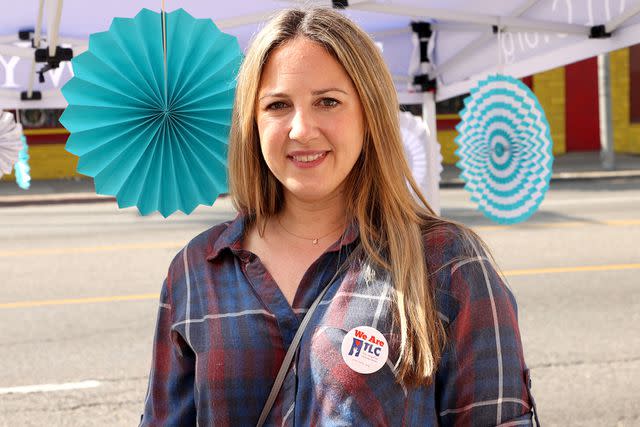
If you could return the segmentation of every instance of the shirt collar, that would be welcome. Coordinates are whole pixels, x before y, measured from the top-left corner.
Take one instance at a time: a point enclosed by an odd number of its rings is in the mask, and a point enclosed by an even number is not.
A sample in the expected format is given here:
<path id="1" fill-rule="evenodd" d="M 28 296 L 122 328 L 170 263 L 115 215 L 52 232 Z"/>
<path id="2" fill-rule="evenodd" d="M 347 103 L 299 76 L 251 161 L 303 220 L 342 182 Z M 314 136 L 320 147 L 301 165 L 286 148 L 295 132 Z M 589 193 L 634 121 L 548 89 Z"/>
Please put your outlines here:
<path id="1" fill-rule="evenodd" d="M 209 249 L 206 260 L 211 261 L 218 257 L 223 250 L 228 249 L 234 251 L 238 251 L 242 249 L 241 244 L 248 220 L 247 216 L 239 213 L 233 220 L 228 223 L 226 227 L 209 246 Z M 338 251 L 343 247 L 352 244 L 359 236 L 359 229 L 357 221 L 354 220 L 349 224 L 342 237 L 329 247 L 325 252 L 334 252 Z"/>
<path id="2" fill-rule="evenodd" d="M 244 234 L 246 217 L 239 213 L 233 220 L 226 224 L 226 228 L 217 237 L 211 236 L 216 240 L 209 245 L 209 251 L 206 260 L 211 261 L 217 257 L 225 249 L 237 250 L 241 249 L 242 236 Z"/>

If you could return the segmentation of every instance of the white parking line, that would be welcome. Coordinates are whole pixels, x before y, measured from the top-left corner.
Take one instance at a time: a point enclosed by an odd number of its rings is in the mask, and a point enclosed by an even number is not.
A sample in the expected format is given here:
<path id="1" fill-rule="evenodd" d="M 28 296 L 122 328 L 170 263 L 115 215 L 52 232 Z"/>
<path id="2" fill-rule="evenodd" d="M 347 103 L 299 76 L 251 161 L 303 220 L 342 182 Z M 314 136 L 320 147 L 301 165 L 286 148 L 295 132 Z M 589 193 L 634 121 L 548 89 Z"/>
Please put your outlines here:
<path id="1" fill-rule="evenodd" d="M 13 387 L 0 388 L 0 395 L 9 394 L 22 394 L 42 392 L 67 391 L 72 390 L 94 388 L 101 385 L 100 381 L 91 380 L 74 383 L 48 384 Z"/>

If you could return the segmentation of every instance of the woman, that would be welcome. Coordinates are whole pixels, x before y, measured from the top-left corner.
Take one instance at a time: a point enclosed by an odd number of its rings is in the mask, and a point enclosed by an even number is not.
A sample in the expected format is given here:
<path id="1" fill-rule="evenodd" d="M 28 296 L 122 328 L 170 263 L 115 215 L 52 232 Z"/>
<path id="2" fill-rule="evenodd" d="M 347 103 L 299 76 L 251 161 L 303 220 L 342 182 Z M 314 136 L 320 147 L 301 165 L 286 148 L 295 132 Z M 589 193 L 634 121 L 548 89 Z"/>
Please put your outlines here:
<path id="1" fill-rule="evenodd" d="M 174 259 L 162 290 L 151 375 L 142 425 L 256 425 L 260 416 L 270 425 L 530 425 L 533 408 L 517 323 L 515 300 L 494 269 L 479 238 L 468 229 L 436 217 L 416 187 L 404 157 L 399 132 L 397 99 L 392 79 L 374 43 L 358 26 L 331 9 L 283 10 L 255 37 L 240 71 L 230 140 L 229 169 L 231 195 L 239 212 L 237 219 L 214 227 L 192 240 Z M 292 361 L 275 380 L 290 346 Z M 273 399 L 264 407 L 274 383 Z M 300 328 L 299 346 L 293 339 Z"/>

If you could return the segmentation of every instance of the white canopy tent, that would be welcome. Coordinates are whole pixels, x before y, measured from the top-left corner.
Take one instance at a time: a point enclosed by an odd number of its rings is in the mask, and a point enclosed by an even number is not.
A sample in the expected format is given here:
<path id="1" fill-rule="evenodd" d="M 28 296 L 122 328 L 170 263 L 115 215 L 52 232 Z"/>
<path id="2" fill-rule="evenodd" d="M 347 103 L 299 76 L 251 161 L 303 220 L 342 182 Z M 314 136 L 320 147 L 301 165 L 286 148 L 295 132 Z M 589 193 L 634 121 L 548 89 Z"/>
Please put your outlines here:
<path id="1" fill-rule="evenodd" d="M 466 0 L 330 0 L 318 1 L 278 0 L 245 1 L 221 5 L 217 2 L 201 0 L 167 0 L 167 9 L 183 8 L 196 17 L 210 17 L 225 31 L 237 36 L 245 48 L 258 25 L 280 8 L 304 4 L 345 5 L 344 11 L 382 44 L 385 57 L 392 72 L 397 78 L 399 92 L 405 101 L 416 100 L 406 88 L 414 50 L 411 21 L 430 22 L 433 33 L 430 38 L 428 55 L 430 63 L 428 74 L 437 82 L 436 99 L 443 100 L 466 92 L 481 77 L 500 70 L 515 77 L 526 76 L 640 42 L 640 0 L 485 0 L 481 2 Z M 51 56 L 57 44 L 71 47 L 76 55 L 86 49 L 89 34 L 107 30 L 113 17 L 132 17 L 143 7 L 159 11 L 162 0 L 113 0 L 106 2 L 89 2 L 82 0 L 23 0 L 17 7 L 3 9 L 0 20 L 0 104 L 6 108 L 33 108 L 34 104 L 24 105 L 19 96 L 37 77 L 31 71 L 34 52 L 30 41 L 19 41 L 18 31 L 31 28 L 36 31 L 34 43 L 49 48 Z M 36 103 L 38 108 L 64 108 L 65 102 L 56 89 L 72 76 L 69 65 L 63 63 L 60 68 L 45 73 L 45 83 L 34 83 L 33 88 L 42 92 L 42 99 Z"/>
<path id="2" fill-rule="evenodd" d="M 182 7 L 195 17 L 213 19 L 221 29 L 238 37 L 242 47 L 246 47 L 259 25 L 276 11 L 286 7 L 314 4 L 339 7 L 381 43 L 384 57 L 396 81 L 400 103 L 421 103 L 430 129 L 435 130 L 435 100 L 442 100 L 465 93 L 482 77 L 499 71 L 517 77 L 526 76 L 640 42 L 640 0 L 339 0 L 310 1 L 294 0 L 254 0 L 229 3 L 205 0 L 167 0 L 167 11 Z M 133 17 L 143 7 L 158 11 L 161 7 L 161 0 L 113 0 L 101 2 L 89 2 L 85 0 L 22 0 L 18 5 L 4 9 L 0 17 L 0 108 L 64 108 L 67 104 L 58 89 L 73 75 L 69 62 L 61 62 L 60 66 L 43 73 L 44 83 L 39 83 L 36 74 L 46 63 L 34 63 L 34 46 L 48 48 L 49 57 L 54 57 L 56 45 L 68 47 L 77 55 L 87 48 L 89 34 L 107 30 L 113 17 Z M 42 95 L 39 100 L 22 100 L 21 93 L 31 94 L 33 89 Z M 414 33 L 411 22 L 424 21 L 420 34 Z M 34 34 L 24 34 L 28 40 L 19 40 L 19 30 L 34 29 Z M 422 85 L 413 85 L 415 74 Z M 432 86 L 436 91 L 421 91 Z M 436 187 L 426 193 L 437 193 Z"/>

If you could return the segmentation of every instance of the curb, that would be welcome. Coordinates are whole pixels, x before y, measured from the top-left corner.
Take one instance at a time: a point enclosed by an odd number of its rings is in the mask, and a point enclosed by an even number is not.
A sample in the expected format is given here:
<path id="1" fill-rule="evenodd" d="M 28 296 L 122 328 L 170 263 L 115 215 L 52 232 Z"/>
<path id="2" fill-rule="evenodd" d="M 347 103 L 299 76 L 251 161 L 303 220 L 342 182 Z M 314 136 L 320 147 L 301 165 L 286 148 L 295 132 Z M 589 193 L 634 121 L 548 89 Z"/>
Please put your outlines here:
<path id="1" fill-rule="evenodd" d="M 46 194 L 22 196 L 0 196 L 0 208 L 5 207 L 13 207 L 35 205 L 77 204 L 83 204 L 107 202 L 116 202 L 115 197 L 98 195 L 94 193 L 90 193 L 70 193 Z"/>

